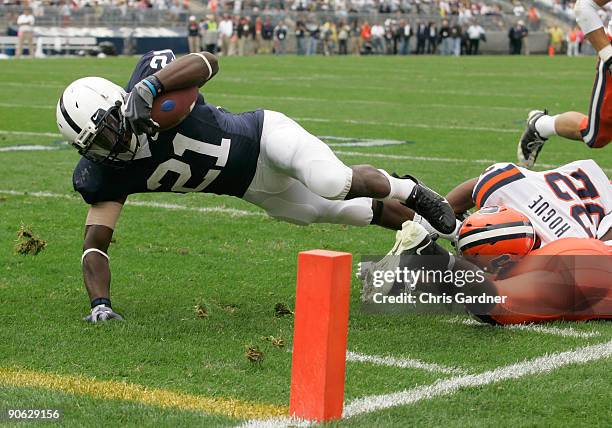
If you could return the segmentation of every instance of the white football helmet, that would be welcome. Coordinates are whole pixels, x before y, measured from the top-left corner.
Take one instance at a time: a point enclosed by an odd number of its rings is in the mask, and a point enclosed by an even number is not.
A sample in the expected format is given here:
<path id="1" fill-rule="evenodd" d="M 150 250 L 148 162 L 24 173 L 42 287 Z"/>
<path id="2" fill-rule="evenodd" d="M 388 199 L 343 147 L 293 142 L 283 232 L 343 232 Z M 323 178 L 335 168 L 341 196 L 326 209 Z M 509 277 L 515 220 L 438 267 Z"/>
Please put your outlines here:
<path id="1" fill-rule="evenodd" d="M 119 86 L 105 79 L 98 77 L 85 77 L 72 82 L 64 91 L 57 105 L 56 116 L 58 128 L 67 141 L 76 148 L 82 156 L 96 163 L 102 163 L 114 166 L 122 166 L 133 159 L 140 146 L 138 138 L 126 129 L 120 108 L 126 96 L 125 91 Z"/>

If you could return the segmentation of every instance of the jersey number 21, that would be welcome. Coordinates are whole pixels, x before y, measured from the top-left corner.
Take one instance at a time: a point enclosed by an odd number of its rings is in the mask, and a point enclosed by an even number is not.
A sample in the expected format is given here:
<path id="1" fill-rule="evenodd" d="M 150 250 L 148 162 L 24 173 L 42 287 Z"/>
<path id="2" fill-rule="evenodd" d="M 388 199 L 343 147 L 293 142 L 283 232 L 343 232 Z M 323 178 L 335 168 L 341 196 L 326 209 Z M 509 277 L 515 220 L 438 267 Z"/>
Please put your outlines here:
<path id="1" fill-rule="evenodd" d="M 231 140 L 226 138 L 221 139 L 221 145 L 210 144 L 181 135 L 177 134 L 172 142 L 174 153 L 180 157 L 188 150 L 204 155 L 216 158 L 215 166 L 220 169 L 209 169 L 200 184 L 194 188 L 186 187 L 184 185 L 192 176 L 191 166 L 188 164 L 178 159 L 170 159 L 160 164 L 146 182 L 149 190 L 153 191 L 161 186 L 161 179 L 169 172 L 173 172 L 179 175 L 171 190 L 174 192 L 201 192 L 215 180 L 227 162 L 230 148 Z"/>

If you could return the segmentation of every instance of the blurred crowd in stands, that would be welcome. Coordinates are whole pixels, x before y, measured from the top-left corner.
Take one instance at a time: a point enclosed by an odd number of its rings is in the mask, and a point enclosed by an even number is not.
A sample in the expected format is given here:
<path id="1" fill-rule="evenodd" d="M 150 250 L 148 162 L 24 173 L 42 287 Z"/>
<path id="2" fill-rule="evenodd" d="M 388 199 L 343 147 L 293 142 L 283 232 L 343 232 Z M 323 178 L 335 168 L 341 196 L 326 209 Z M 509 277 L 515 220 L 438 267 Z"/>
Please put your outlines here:
<path id="1" fill-rule="evenodd" d="M 433 21 L 428 22 L 418 20 L 411 22 L 403 18 L 388 18 L 382 22 L 353 19 L 327 20 L 321 23 L 313 19 L 288 23 L 281 19 L 274 22 L 269 16 L 265 17 L 234 16 L 227 14 L 219 18 L 211 14 L 198 21 L 195 16 L 190 17 L 188 27 L 189 46 L 191 51 L 196 51 L 202 48 L 211 52 L 226 55 L 242 55 L 266 53 L 284 54 L 288 51 L 287 46 L 290 33 L 295 44 L 293 51 L 300 55 L 313 55 L 319 53 L 326 55 L 367 54 L 433 54 L 438 53 L 445 55 L 478 54 L 480 41 L 486 40 L 485 30 L 475 22 L 468 25 L 462 25 L 445 19 L 439 24 Z"/>
<path id="2" fill-rule="evenodd" d="M 110 8 L 124 15 L 146 10 L 154 10 L 164 12 L 175 18 L 179 26 L 186 20 L 189 46 L 190 51 L 206 50 L 223 55 L 282 54 L 295 51 L 299 55 L 371 54 L 402 55 L 414 54 L 475 55 L 480 53 L 482 42 L 486 42 L 486 30 L 508 31 L 509 54 L 529 54 L 528 36 L 530 31 L 547 31 L 549 38 L 549 54 L 565 52 L 569 55 L 580 55 L 585 35 L 576 27 L 566 31 L 555 25 L 544 28 L 540 12 L 535 6 L 526 7 L 518 0 L 508 4 L 504 12 L 507 24 L 494 18 L 503 16 L 501 6 L 466 0 L 317 0 L 236 0 L 230 1 L 210 0 L 190 5 L 189 0 L 30 0 L 20 4 L 27 12 L 8 19 L 19 27 L 20 41 L 31 45 L 33 21 L 45 16 L 45 10 L 59 11 L 63 25 L 71 25 L 71 12 L 89 10 L 102 16 Z M 21 0 L 0 0 L 7 4 L 19 4 Z M 188 14 L 195 9 L 199 9 L 201 18 Z M 480 25 L 485 17 L 490 18 L 486 25 Z M 369 9 L 375 12 L 369 15 L 361 12 Z M 303 13 L 289 13 L 296 10 Z M 310 13 L 315 11 L 330 13 Z"/>
<path id="3" fill-rule="evenodd" d="M 67 8 L 71 10 L 78 10 L 84 8 L 99 6 L 120 9 L 150 9 L 165 10 L 178 9 L 182 11 L 189 9 L 189 0 L 30 0 L 26 1 L 22 0 L 0 0 L 0 4 L 7 6 L 19 6 L 30 7 L 35 16 L 44 16 L 45 8 Z"/>
<path id="4" fill-rule="evenodd" d="M 350 13 L 371 12 L 388 13 L 401 12 L 405 14 L 416 14 L 445 17 L 453 15 L 465 19 L 469 19 L 474 16 L 503 14 L 500 6 L 496 4 L 487 4 L 483 1 L 469 0 L 206 0 L 197 2 L 213 14 L 221 12 L 236 13 L 247 10 L 267 14 L 273 14 L 277 11 L 296 11 Z M 35 14 L 44 14 L 44 7 L 65 7 L 74 10 L 82 8 L 99 6 L 107 8 L 128 9 L 150 9 L 165 10 L 178 9 L 182 10 L 189 9 L 189 0 L 0 0 L 0 5 L 30 6 Z"/>
<path id="5" fill-rule="evenodd" d="M 129 20 L 136 24 L 144 23 L 148 20 L 164 21 L 174 23 L 184 22 L 189 14 L 190 7 L 189 0 L 57 0 L 31 0 L 27 1 L 15 0 L 0 0 L 7 6 L 22 6 L 30 9 L 34 17 L 49 24 L 65 26 L 76 25 L 112 24 L 112 22 Z M 9 22 L 14 14 L 8 13 Z"/>
<path id="6" fill-rule="evenodd" d="M 189 0 L 0 0 L 0 5 L 23 7 L 29 7 L 36 18 L 44 18 L 50 16 L 60 16 L 59 22 L 52 22 L 56 25 L 125 24 L 126 18 L 132 18 L 135 24 L 143 24 L 147 16 L 159 23 L 180 21 L 185 22 L 191 13 L 221 15 L 228 13 L 235 16 L 270 16 L 275 22 L 288 16 L 303 15 L 311 12 L 332 17 L 336 21 L 341 19 L 348 20 L 354 15 L 379 14 L 388 14 L 409 15 L 439 22 L 442 18 L 454 21 L 459 25 L 468 26 L 475 18 L 486 22 L 486 26 L 502 29 L 508 28 L 508 23 L 502 18 L 512 13 L 507 6 L 505 11 L 498 3 L 475 0 L 195 0 L 192 5 Z M 85 17 L 84 23 L 74 18 Z"/>
<path id="7" fill-rule="evenodd" d="M 235 14 L 245 13 L 269 15 L 273 17 L 292 11 L 299 12 L 329 12 L 345 18 L 351 13 L 399 13 L 442 18 L 456 18 L 462 26 L 475 17 L 488 16 L 499 16 L 509 13 L 528 21 L 529 30 L 538 30 L 531 25 L 538 25 L 540 17 L 535 5 L 571 20 L 575 19 L 573 9 L 576 0 L 537 0 L 528 7 L 519 0 L 496 1 L 484 0 L 194 0 L 194 13 L 203 11 L 214 14 L 230 13 Z M 190 9 L 189 0 L 0 0 L 0 6 L 30 6 L 35 17 L 45 16 L 45 9 L 59 9 L 61 14 L 68 17 L 74 12 L 84 9 L 100 16 L 109 11 L 115 11 L 125 16 L 132 10 L 140 11 L 145 10 L 167 12 L 170 17 L 186 19 Z M 612 11 L 612 4 L 601 11 L 602 15 L 610 15 Z"/>

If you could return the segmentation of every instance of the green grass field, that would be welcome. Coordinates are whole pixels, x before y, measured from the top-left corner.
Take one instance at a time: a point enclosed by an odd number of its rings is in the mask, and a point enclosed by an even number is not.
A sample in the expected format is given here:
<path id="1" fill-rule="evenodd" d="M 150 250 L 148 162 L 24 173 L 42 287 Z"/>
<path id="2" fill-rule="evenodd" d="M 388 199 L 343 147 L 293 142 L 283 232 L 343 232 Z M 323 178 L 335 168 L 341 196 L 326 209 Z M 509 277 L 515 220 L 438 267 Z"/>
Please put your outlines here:
<path id="1" fill-rule="evenodd" d="M 125 85 L 137 58 L 11 60 L 0 63 L 0 386 L 0 410 L 20 408 L 58 408 L 64 410 L 62 425 L 195 426 L 233 426 L 253 418 L 239 412 L 194 410 L 104 394 L 110 386 L 99 381 L 116 381 L 196 396 L 277 406 L 283 412 L 289 401 L 293 317 L 275 317 L 274 308 L 278 302 L 294 308 L 297 252 L 317 248 L 352 252 L 355 264 L 363 254 L 384 254 L 393 243 L 394 233 L 380 229 L 319 225 L 301 228 L 257 215 L 258 209 L 238 199 L 207 195 L 136 195 L 129 200 L 182 205 L 185 210 L 126 205 L 111 248 L 113 276 L 113 306 L 128 321 L 89 326 L 81 320 L 89 306 L 80 275 L 80 260 L 86 204 L 72 190 L 71 173 L 80 155 L 61 143 L 55 123 L 55 105 L 64 87 L 76 78 L 95 74 Z M 331 58 L 222 58 L 220 74 L 203 88 L 207 101 L 237 111 L 262 107 L 287 113 L 315 135 L 348 138 L 327 140 L 347 164 L 370 163 L 387 170 L 414 174 L 442 193 L 476 175 L 494 161 L 515 161 L 516 144 L 529 109 L 547 107 L 554 113 L 570 110 L 587 111 L 595 66 L 592 58 L 502 57 L 454 58 L 422 57 L 394 58 Z M 517 330 L 477 326 L 432 316 L 368 316 L 359 311 L 359 283 L 352 284 L 348 351 L 368 355 L 391 356 L 454 368 L 459 373 L 347 362 L 346 403 L 370 395 L 391 394 L 467 374 L 475 375 L 526 360 L 612 341 L 612 323 L 551 324 L 549 330 Z M 611 359 L 602 358 L 492 383 L 465 387 L 405 405 L 355 415 L 332 426 L 612 426 Z M 594 158 L 612 176 L 612 149 L 590 150 L 582 144 L 552 138 L 538 160 L 545 165 L 559 165 L 579 158 Z M 49 243 L 37 257 L 14 254 L 15 236 L 22 222 Z M 85 387 L 61 388 L 31 380 L 38 375 L 81 380 Z M 350 138 L 401 140 L 407 144 L 364 147 L 350 145 Z M 263 363 L 254 365 L 245 359 L 245 346 L 256 345 L 266 354 Z M 238 208 L 249 212 L 244 215 L 196 211 L 202 207 Z M 15 151 L 6 149 L 21 145 L 41 145 L 53 150 Z M 277 348 L 263 337 L 284 338 L 285 348 Z M 197 316 L 194 306 L 206 307 L 207 316 Z"/>

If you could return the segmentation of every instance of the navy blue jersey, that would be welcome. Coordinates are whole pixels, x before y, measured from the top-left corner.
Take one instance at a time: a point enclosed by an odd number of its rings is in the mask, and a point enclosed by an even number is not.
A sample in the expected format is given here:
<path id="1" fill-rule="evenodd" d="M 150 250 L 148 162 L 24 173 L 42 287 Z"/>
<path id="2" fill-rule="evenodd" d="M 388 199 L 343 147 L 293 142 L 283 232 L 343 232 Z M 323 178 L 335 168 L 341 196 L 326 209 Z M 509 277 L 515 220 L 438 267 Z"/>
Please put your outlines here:
<path id="1" fill-rule="evenodd" d="M 263 110 L 236 114 L 223 111 L 205 103 L 201 95 L 189 116 L 176 127 L 146 139 L 141 137 L 141 148 L 132 162 L 126 168 L 118 169 L 93 163 L 84 158 L 79 161 L 73 175 L 73 186 L 89 204 L 120 199 L 130 194 L 149 192 L 204 192 L 242 197 L 253 179 L 259 154 L 263 120 Z M 127 87 L 128 91 L 142 79 L 156 72 L 175 58 L 171 50 L 148 52 L 138 63 Z"/>

